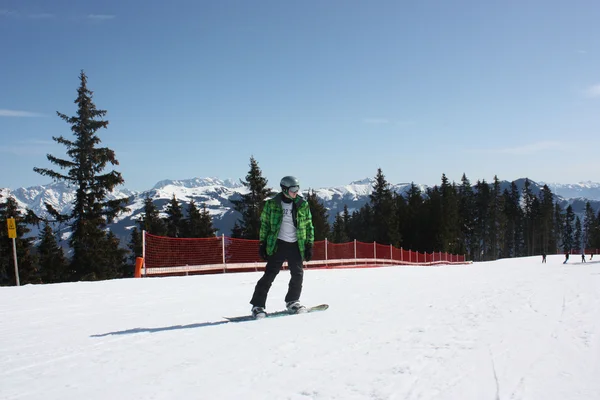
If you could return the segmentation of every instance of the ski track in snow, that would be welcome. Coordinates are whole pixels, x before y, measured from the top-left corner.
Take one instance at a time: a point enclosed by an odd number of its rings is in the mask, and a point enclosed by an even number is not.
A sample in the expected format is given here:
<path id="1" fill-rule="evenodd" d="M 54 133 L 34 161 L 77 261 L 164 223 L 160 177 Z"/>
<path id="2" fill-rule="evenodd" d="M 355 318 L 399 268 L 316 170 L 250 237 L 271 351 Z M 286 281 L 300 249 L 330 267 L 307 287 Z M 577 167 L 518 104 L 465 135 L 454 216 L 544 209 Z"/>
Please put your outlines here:
<path id="1" fill-rule="evenodd" d="M 562 256 L 548 256 L 548 264 L 540 264 L 541 256 L 460 266 L 430 267 L 391 267 L 359 270 L 310 270 L 305 273 L 303 300 L 306 305 L 331 304 L 326 312 L 238 323 L 226 323 L 222 317 L 249 314 L 248 300 L 260 273 L 250 273 L 170 278 L 133 279 L 102 282 L 0 288 L 0 399 L 166 399 L 185 398 L 208 399 L 327 399 L 414 400 L 423 399 L 600 400 L 600 262 L 562 264 Z M 272 286 L 267 306 L 270 311 L 282 309 L 289 276 L 284 270 Z"/>

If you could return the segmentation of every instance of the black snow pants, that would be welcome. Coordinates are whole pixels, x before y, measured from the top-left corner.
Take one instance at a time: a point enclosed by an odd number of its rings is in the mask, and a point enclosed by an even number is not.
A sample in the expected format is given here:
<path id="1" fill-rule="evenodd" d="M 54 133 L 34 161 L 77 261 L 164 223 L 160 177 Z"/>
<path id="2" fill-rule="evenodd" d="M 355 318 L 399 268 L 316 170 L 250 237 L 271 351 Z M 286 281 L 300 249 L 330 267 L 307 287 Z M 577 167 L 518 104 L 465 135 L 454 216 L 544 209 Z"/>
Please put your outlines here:
<path id="1" fill-rule="evenodd" d="M 288 260 L 288 268 L 291 274 L 287 294 L 284 301 L 287 302 L 299 300 L 302 291 L 303 275 L 303 268 L 302 257 L 297 242 L 292 243 L 280 240 L 277 240 L 277 249 L 275 253 L 268 258 L 264 274 L 257 282 L 253 296 L 250 302 L 253 306 L 261 307 L 265 307 L 268 292 L 275 278 L 280 271 L 285 260 Z"/>

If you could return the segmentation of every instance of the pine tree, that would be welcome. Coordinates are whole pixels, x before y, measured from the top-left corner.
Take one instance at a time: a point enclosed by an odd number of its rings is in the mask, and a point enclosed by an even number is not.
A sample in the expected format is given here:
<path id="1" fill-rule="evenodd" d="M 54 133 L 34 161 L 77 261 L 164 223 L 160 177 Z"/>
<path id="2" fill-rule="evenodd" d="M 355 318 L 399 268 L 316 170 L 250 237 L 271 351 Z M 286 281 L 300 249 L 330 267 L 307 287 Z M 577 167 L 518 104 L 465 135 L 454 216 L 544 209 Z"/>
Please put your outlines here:
<path id="1" fill-rule="evenodd" d="M 558 251 L 561 247 L 564 248 L 564 243 L 563 243 L 565 231 L 565 221 L 566 217 L 559 203 L 556 201 L 554 209 L 554 218 L 553 220 L 555 236 L 556 236 L 557 240 L 556 248 L 552 249 L 552 251 Z"/>
<path id="2" fill-rule="evenodd" d="M 566 210 L 563 232 L 563 252 L 570 252 L 574 247 L 574 239 L 573 235 L 575 215 L 573 209 L 571 205 L 569 205 Z"/>
<path id="3" fill-rule="evenodd" d="M 437 251 L 450 252 L 455 253 L 461 249 L 460 240 L 460 231 L 458 226 L 459 220 L 459 209 L 457 188 L 454 184 L 450 184 L 445 174 L 442 174 L 442 181 L 440 189 L 442 198 L 441 232 L 441 247 L 435 250 Z"/>
<path id="4" fill-rule="evenodd" d="M 458 254 L 467 254 L 468 260 L 473 260 L 474 255 L 473 251 L 475 246 L 475 228 L 474 224 L 475 220 L 475 196 L 469 180 L 464 173 L 463 173 L 458 191 L 458 221 L 457 223 L 460 228 L 460 236 L 463 247 Z"/>
<path id="5" fill-rule="evenodd" d="M 130 241 L 128 246 L 130 253 L 129 261 L 131 265 L 135 265 L 136 259 L 138 257 L 142 257 L 143 253 L 143 249 L 142 234 L 136 225 L 131 229 Z"/>
<path id="6" fill-rule="evenodd" d="M 125 205 L 128 199 L 107 200 L 107 196 L 116 186 L 124 183 L 121 173 L 114 171 L 102 174 L 108 164 L 119 165 L 113 150 L 99 147 L 100 139 L 96 134 L 100 129 L 108 127 L 108 122 L 102 119 L 106 114 L 106 110 L 98 110 L 92 100 L 92 92 L 87 87 L 87 78 L 82 70 L 80 77 L 80 84 L 75 102 L 78 106 L 77 116 L 70 117 L 64 114 L 57 113 L 59 117 L 69 124 L 76 140 L 69 140 L 62 136 L 53 138 L 56 142 L 65 146 L 70 159 L 61 159 L 48 154 L 48 161 L 67 171 L 66 175 L 50 169 L 35 167 L 34 171 L 57 181 L 66 182 L 77 189 L 72 210 L 69 214 L 61 215 L 50 205 L 46 204 L 48 211 L 59 220 L 70 221 L 72 233 L 70 242 L 73 252 L 71 267 L 76 279 L 92 280 L 113 278 L 121 274 L 113 274 L 114 266 L 105 263 L 121 250 L 109 237 L 106 232 L 107 225 L 120 213 L 126 210 Z"/>
<path id="7" fill-rule="evenodd" d="M 336 243 L 344 243 L 350 240 L 346 233 L 346 229 L 343 217 L 341 214 L 337 214 L 334 221 L 332 228 L 331 236 L 331 242 Z"/>
<path id="8" fill-rule="evenodd" d="M 520 205 L 521 196 L 515 181 L 511 181 L 510 191 L 505 191 L 504 196 L 504 215 L 507 221 L 507 241 L 508 245 L 507 250 L 505 253 L 511 257 L 518 257 L 524 255 L 523 224 L 523 211 Z"/>
<path id="9" fill-rule="evenodd" d="M 127 263 L 127 258 L 128 251 L 125 249 L 120 247 L 120 240 L 111 230 L 107 234 L 108 247 L 116 250 L 112 251 L 108 251 L 103 254 L 103 264 L 109 266 L 106 272 L 107 276 L 112 278 L 133 277 L 134 268 L 133 265 Z"/>
<path id="10" fill-rule="evenodd" d="M 423 208 L 424 212 L 418 221 L 423 235 L 414 250 L 424 252 L 440 251 L 443 246 L 442 217 L 443 214 L 441 189 L 437 185 L 432 188 L 427 188 Z"/>
<path id="11" fill-rule="evenodd" d="M 44 226 L 39 235 L 39 243 L 37 247 L 38 253 L 41 278 L 44 283 L 53 283 L 64 282 L 69 280 L 71 274 L 68 268 L 68 262 L 61 247 L 58 244 L 51 226 L 49 222 L 45 222 Z"/>
<path id="12" fill-rule="evenodd" d="M 477 181 L 475 186 L 476 190 L 475 201 L 475 212 L 474 216 L 475 226 L 475 233 L 474 260 L 478 260 L 480 261 L 493 259 L 494 256 L 490 250 L 490 245 L 489 241 L 490 235 L 489 233 L 490 229 L 489 214 L 491 198 L 490 189 L 485 180 Z"/>
<path id="13" fill-rule="evenodd" d="M 400 243 L 400 236 L 398 230 L 398 226 L 392 192 L 388 183 L 383 173 L 381 168 L 378 168 L 372 193 L 370 195 L 370 203 L 373 214 L 373 223 L 374 239 L 377 243 L 397 245 Z"/>
<path id="14" fill-rule="evenodd" d="M 128 247 L 131 252 L 129 258 L 130 265 L 135 265 L 136 257 L 142 257 L 143 251 L 143 240 L 142 235 L 144 230 L 149 234 L 161 236 L 167 236 L 167 229 L 165 223 L 161 217 L 158 209 L 150 197 L 147 194 L 144 200 L 144 205 L 143 210 L 137 220 L 137 227 L 132 228 L 130 240 Z"/>
<path id="15" fill-rule="evenodd" d="M 502 251 L 502 245 L 504 241 L 504 233 L 505 219 L 502 212 L 503 208 L 503 198 L 500 189 L 500 182 L 497 176 L 495 174 L 491 193 L 489 217 L 489 221 L 490 225 L 489 234 L 490 251 L 492 259 L 496 259 L 505 256 Z"/>
<path id="16" fill-rule="evenodd" d="M 369 203 L 367 203 L 357 211 L 353 212 L 349 222 L 350 237 L 362 242 L 369 243 L 374 241 L 373 222 L 373 212 Z"/>
<path id="17" fill-rule="evenodd" d="M 235 210 L 241 214 L 242 219 L 236 222 L 236 228 L 232 233 L 233 238 L 240 238 L 258 240 L 260 233 L 260 218 L 265 200 L 270 196 L 271 191 L 267 186 L 267 180 L 263 177 L 257 161 L 252 156 L 250 159 L 250 169 L 246 177 L 245 181 L 240 181 L 245 187 L 249 189 L 249 193 L 242 195 L 240 200 L 232 200 Z"/>
<path id="18" fill-rule="evenodd" d="M 592 248 L 593 244 L 593 235 L 595 224 L 595 219 L 594 212 L 589 201 L 586 203 L 584 216 L 583 229 L 583 250 Z"/>
<path id="19" fill-rule="evenodd" d="M 547 185 L 544 185 L 540 194 L 540 221 L 541 243 L 541 251 L 546 254 L 550 252 L 554 252 L 557 247 L 557 241 L 554 226 L 554 197 L 551 191 Z"/>
<path id="20" fill-rule="evenodd" d="M 537 199 L 531 188 L 531 184 L 529 180 L 525 179 L 523 191 L 523 197 L 524 225 L 526 253 L 529 256 L 534 255 L 536 228 L 536 214 L 534 208 L 534 200 Z"/>
<path id="21" fill-rule="evenodd" d="M 314 191 L 309 191 L 307 197 L 307 201 L 309 205 L 312 216 L 312 220 L 314 228 L 314 240 L 317 241 L 325 240 L 329 236 L 330 230 L 330 226 L 328 220 L 328 210 L 321 202 Z"/>
<path id="22" fill-rule="evenodd" d="M 199 238 L 203 237 L 201 231 L 201 213 L 196 204 L 193 198 L 189 203 L 187 209 L 187 215 L 186 224 L 185 237 L 192 238 Z"/>
<path id="23" fill-rule="evenodd" d="M 205 238 L 214 237 L 217 230 L 213 227 L 212 218 L 206 206 L 206 204 L 202 204 L 202 210 L 200 214 L 199 227 L 199 232 L 201 238 Z"/>
<path id="24" fill-rule="evenodd" d="M 402 240 L 402 246 L 405 248 L 415 250 L 419 248 L 423 235 L 423 226 L 420 221 L 424 212 L 424 207 L 422 193 L 419 187 L 414 184 L 412 181 L 411 185 L 407 193 L 407 205 L 405 221 L 402 225 L 405 230 L 401 232 Z"/>
<path id="25" fill-rule="evenodd" d="M 14 198 L 10 195 L 4 204 L 0 204 L 0 220 L 4 225 L 0 231 L 0 243 L 2 243 L 0 257 L 0 285 L 16 285 L 16 279 L 14 265 L 14 258 L 12 240 L 8 238 L 8 233 L 6 227 L 6 221 L 9 217 L 15 219 L 17 238 L 16 236 L 15 243 L 20 285 L 31 283 L 41 283 L 37 259 L 33 254 L 32 250 L 33 246 L 33 237 L 26 237 L 30 230 L 27 224 L 32 221 L 28 217 L 30 213 L 24 215 L 18 208 L 18 204 Z"/>
<path id="26" fill-rule="evenodd" d="M 174 193 L 171 200 L 167 206 L 165 211 L 167 215 L 165 222 L 167 229 L 167 236 L 176 238 L 184 236 L 186 228 L 183 215 L 182 206 L 176 198 Z"/>
<path id="27" fill-rule="evenodd" d="M 592 242 L 591 244 L 593 249 L 600 249 L 600 210 L 599 210 L 596 217 L 595 222 L 592 227 Z"/>
<path id="28" fill-rule="evenodd" d="M 351 218 L 347 205 L 344 205 L 342 216 L 344 227 L 344 231 L 345 235 L 348 239 L 348 241 L 353 239 L 350 232 L 350 218 Z"/>
<path id="29" fill-rule="evenodd" d="M 582 248 L 582 225 L 579 216 L 576 216 L 575 222 L 574 241 L 574 247 L 581 252 Z"/>
<path id="30" fill-rule="evenodd" d="M 167 228 L 165 223 L 161 217 L 158 209 L 149 196 L 144 199 L 144 206 L 143 211 L 138 221 L 138 223 L 140 230 L 145 230 L 147 233 L 160 236 L 167 236 Z"/>

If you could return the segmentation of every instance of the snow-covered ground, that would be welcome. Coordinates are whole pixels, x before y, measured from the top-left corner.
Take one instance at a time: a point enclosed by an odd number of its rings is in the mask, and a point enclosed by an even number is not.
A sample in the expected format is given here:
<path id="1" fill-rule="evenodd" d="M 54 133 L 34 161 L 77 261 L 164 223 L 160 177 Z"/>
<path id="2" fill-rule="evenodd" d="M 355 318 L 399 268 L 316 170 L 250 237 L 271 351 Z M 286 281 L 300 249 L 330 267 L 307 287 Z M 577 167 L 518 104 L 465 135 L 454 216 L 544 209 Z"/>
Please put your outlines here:
<path id="1" fill-rule="evenodd" d="M 516 399 L 553 400 L 600 399 L 600 254 L 597 260 L 583 264 L 574 256 L 568 265 L 562 265 L 563 256 L 548 256 L 548 264 L 541 264 L 541 256 L 460 266 L 430 267 L 395 267 L 342 270 L 312 270 L 305 272 L 304 304 L 329 303 L 331 308 L 325 312 L 239 323 L 225 323 L 222 316 L 246 315 L 251 307 L 247 304 L 260 273 L 118 280 L 114 281 L 0 288 L 0 399 L 454 399 Z M 289 273 L 281 272 L 273 286 L 267 306 L 271 310 L 282 309 Z"/>

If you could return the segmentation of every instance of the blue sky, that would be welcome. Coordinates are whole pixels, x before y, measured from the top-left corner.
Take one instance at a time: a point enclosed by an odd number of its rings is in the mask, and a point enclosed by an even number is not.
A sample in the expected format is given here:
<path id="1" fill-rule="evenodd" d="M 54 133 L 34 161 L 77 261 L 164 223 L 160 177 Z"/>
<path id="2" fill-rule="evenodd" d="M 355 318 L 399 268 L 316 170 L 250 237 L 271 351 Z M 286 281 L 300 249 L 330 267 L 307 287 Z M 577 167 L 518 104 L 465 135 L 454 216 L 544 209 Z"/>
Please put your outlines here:
<path id="1" fill-rule="evenodd" d="M 111 1 L 94 2 L 17 0 L 0 2 L 0 151 L 1 187 L 15 188 L 49 183 L 49 179 L 33 172 L 33 167 L 52 167 L 45 154 L 65 157 L 64 148 L 52 142 L 52 136 L 71 136 L 70 127 L 56 116 L 56 110 L 73 116 L 79 70 L 84 69 L 97 106 L 108 111 L 109 128 L 98 132 L 103 144 L 115 150 L 127 189 L 147 190 L 160 180 L 200 177 L 244 178 L 252 154 L 273 187 L 283 175 L 297 175 L 305 188 L 341 185 L 375 175 L 380 167 L 390 183 L 413 182 L 432 185 L 440 182 L 442 173 L 458 183 L 464 171 L 471 181 L 528 177 L 537 181 L 572 183 L 585 180 L 600 181 L 599 143 L 600 117 L 600 4 L 596 1 L 354 1 Z"/>

